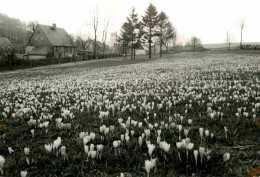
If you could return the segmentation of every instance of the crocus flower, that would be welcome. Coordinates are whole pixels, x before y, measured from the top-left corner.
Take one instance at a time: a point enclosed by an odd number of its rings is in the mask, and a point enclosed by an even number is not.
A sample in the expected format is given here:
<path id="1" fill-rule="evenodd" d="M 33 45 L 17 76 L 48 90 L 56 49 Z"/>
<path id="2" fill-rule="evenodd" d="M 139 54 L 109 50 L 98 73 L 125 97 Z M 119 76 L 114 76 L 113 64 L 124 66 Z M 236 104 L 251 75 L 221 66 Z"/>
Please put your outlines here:
<path id="1" fill-rule="evenodd" d="M 201 139 L 201 143 L 202 143 L 203 135 L 203 128 L 199 128 L 199 131 Z"/>
<path id="2" fill-rule="evenodd" d="M 60 150 L 61 154 L 63 157 L 66 156 L 66 147 L 65 146 L 61 146 Z"/>
<path id="3" fill-rule="evenodd" d="M 52 150 L 52 144 L 45 144 L 44 146 L 46 150 L 46 151 L 50 153 Z"/>
<path id="4" fill-rule="evenodd" d="M 14 151 L 12 148 L 13 147 L 8 147 L 9 154 L 11 155 Z"/>
<path id="5" fill-rule="evenodd" d="M 89 146 L 85 145 L 84 148 L 85 153 L 88 154 L 89 150 Z"/>
<path id="6" fill-rule="evenodd" d="M 229 160 L 230 158 L 230 153 L 225 153 L 223 156 L 223 161 L 225 162 Z"/>
<path id="7" fill-rule="evenodd" d="M 202 164 L 204 154 L 205 152 L 205 147 L 201 147 L 200 146 L 199 151 L 201 162 Z"/>
<path id="8" fill-rule="evenodd" d="M 209 130 L 205 130 L 205 134 L 207 138 L 209 135 Z"/>
<path id="9" fill-rule="evenodd" d="M 5 162 L 5 158 L 1 155 L 0 156 L 0 169 L 3 176 L 3 167 Z"/>
<path id="10" fill-rule="evenodd" d="M 224 128 L 225 132 L 226 140 L 227 138 L 227 132 L 228 130 L 226 126 Z"/>
<path id="11" fill-rule="evenodd" d="M 147 145 L 148 149 L 148 152 L 151 157 L 152 155 L 152 154 L 155 148 L 155 145 L 151 144 L 149 144 Z"/>
<path id="12" fill-rule="evenodd" d="M 97 153 L 97 151 L 91 151 L 91 158 L 95 159 L 94 158 L 96 157 Z"/>
<path id="13" fill-rule="evenodd" d="M 140 136 L 138 140 L 138 141 L 140 148 L 141 148 L 143 140 L 142 136 Z"/>
<path id="14" fill-rule="evenodd" d="M 198 154 L 198 150 L 194 150 L 194 154 L 196 166 L 197 166 Z"/>
<path id="15" fill-rule="evenodd" d="M 26 177 L 27 175 L 27 171 L 21 171 L 21 177 Z"/>
<path id="16" fill-rule="evenodd" d="M 187 139 L 188 132 L 189 134 L 189 129 L 184 129 L 184 134 Z"/>
<path id="17" fill-rule="evenodd" d="M 25 155 L 29 155 L 29 148 L 24 148 L 24 151 Z"/>

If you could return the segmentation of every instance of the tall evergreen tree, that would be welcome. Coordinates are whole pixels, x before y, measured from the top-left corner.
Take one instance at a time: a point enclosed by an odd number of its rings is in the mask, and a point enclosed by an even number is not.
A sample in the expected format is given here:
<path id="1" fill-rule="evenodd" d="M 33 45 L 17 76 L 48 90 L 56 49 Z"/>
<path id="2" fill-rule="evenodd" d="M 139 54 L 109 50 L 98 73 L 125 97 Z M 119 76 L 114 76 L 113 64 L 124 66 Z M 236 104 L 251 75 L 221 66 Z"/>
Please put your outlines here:
<path id="1" fill-rule="evenodd" d="M 135 45 L 138 37 L 138 33 L 140 28 L 140 24 L 138 19 L 138 15 L 135 11 L 135 8 L 132 8 L 132 11 L 129 17 L 127 17 L 127 21 L 129 29 L 128 30 L 128 31 L 130 35 L 131 45 L 131 59 L 135 58 Z"/>
<path id="2" fill-rule="evenodd" d="M 131 34 L 129 28 L 130 30 L 129 23 L 126 22 L 122 25 L 121 29 L 120 33 L 121 32 L 120 36 L 118 40 L 121 44 L 123 48 L 123 53 L 125 56 L 126 59 L 127 53 L 128 45 L 131 40 Z"/>
<path id="3" fill-rule="evenodd" d="M 167 25 L 168 21 L 168 18 L 164 12 L 162 11 L 158 16 L 158 23 L 160 31 L 159 35 L 160 33 L 160 57 L 162 57 L 162 44 L 165 43 L 164 41 L 166 33 L 165 29 Z"/>
<path id="4" fill-rule="evenodd" d="M 142 19 L 142 24 L 144 29 L 145 31 L 144 36 L 144 38 L 147 42 L 148 40 L 149 48 L 149 58 L 151 58 L 151 49 L 153 41 L 152 40 L 153 37 L 158 35 L 158 19 L 158 15 L 156 7 L 152 4 L 150 4 L 145 13 L 145 17 L 144 15 Z M 145 28 L 147 29 L 146 31 Z"/>
<path id="5" fill-rule="evenodd" d="M 176 41 L 177 33 L 176 29 L 175 28 L 170 21 L 168 21 L 165 28 L 165 35 L 163 35 L 163 39 L 167 48 L 168 48 L 170 42 L 172 41 L 173 46 L 174 45 Z"/>

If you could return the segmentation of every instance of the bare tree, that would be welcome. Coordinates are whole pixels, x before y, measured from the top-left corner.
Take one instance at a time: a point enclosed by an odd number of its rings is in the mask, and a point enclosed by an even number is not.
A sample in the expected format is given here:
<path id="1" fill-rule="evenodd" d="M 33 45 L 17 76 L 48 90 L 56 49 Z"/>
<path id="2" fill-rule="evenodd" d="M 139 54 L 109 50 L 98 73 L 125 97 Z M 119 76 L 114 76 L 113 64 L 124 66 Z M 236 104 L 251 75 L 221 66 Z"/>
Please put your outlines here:
<path id="1" fill-rule="evenodd" d="M 242 41 L 243 31 L 245 24 L 245 19 L 241 19 L 239 23 L 240 28 L 241 32 L 241 37 L 240 44 L 240 48 L 242 48 Z"/>
<path id="2" fill-rule="evenodd" d="M 230 50 L 231 39 L 231 35 L 227 30 L 226 42 L 228 46 L 228 50 Z"/>
<path id="3" fill-rule="evenodd" d="M 35 31 L 37 24 L 38 26 L 38 21 L 34 20 L 33 21 L 29 21 L 27 25 L 30 31 L 33 32 Z"/>
<path id="4" fill-rule="evenodd" d="M 104 22 L 104 26 L 102 38 L 103 48 L 102 53 L 104 57 L 105 50 L 106 48 L 106 41 L 107 35 L 107 31 L 110 19 L 109 21 L 109 17 L 108 19 L 105 19 Z"/>
<path id="5" fill-rule="evenodd" d="M 190 41 L 190 43 L 194 52 L 200 47 L 201 47 L 201 43 L 200 39 L 195 36 L 193 36 Z"/>
<path id="6" fill-rule="evenodd" d="M 99 19 L 98 16 L 98 8 L 96 7 L 95 11 L 93 13 L 93 21 L 94 35 L 94 58 L 97 59 L 97 44 L 96 46 L 97 42 L 97 32 Z"/>

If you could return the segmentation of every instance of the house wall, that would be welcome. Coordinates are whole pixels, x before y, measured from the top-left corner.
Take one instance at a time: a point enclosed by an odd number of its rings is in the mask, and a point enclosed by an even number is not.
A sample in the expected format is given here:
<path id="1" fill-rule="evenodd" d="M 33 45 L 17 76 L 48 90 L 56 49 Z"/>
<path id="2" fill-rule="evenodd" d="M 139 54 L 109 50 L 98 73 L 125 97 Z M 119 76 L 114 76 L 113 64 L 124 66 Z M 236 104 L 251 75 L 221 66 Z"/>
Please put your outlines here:
<path id="1" fill-rule="evenodd" d="M 33 60 L 41 59 L 45 59 L 46 57 L 47 56 L 35 55 L 29 55 L 29 59 L 35 59 Z"/>
<path id="2" fill-rule="evenodd" d="M 159 54 L 160 52 L 160 45 L 156 45 L 155 48 L 154 46 L 152 52 L 156 53 L 154 54 Z M 162 45 L 162 51 L 164 54 L 167 50 L 165 45 Z"/>
<path id="3" fill-rule="evenodd" d="M 43 46 L 50 47 L 51 45 L 47 38 L 39 26 L 38 25 L 31 37 L 27 45 L 28 46 Z"/>
<path id="4" fill-rule="evenodd" d="M 53 47 L 53 51 L 54 57 L 58 58 L 71 57 L 72 57 L 73 53 L 75 53 L 75 48 L 73 47 L 59 47 L 61 46 L 57 47 L 55 47 L 57 46 Z"/>
<path id="5" fill-rule="evenodd" d="M 147 52 L 143 49 L 136 49 L 135 52 L 136 55 L 145 55 L 146 53 Z"/>

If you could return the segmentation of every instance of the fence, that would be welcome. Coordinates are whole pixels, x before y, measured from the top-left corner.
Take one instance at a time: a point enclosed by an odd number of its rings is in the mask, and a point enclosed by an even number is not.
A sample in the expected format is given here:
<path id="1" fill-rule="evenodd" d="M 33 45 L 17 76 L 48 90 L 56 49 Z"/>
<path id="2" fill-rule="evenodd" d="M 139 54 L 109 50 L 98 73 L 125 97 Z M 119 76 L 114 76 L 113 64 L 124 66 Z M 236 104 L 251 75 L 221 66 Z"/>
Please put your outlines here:
<path id="1" fill-rule="evenodd" d="M 260 45 L 243 45 L 242 44 L 241 49 L 250 50 L 260 50 Z"/>
<path id="2" fill-rule="evenodd" d="M 0 71 L 16 69 L 30 68 L 40 66 L 44 66 L 54 64 L 58 64 L 71 62 L 75 62 L 82 61 L 91 60 L 95 58 L 93 54 L 89 54 L 87 55 L 81 55 L 75 58 L 55 58 L 37 59 L 19 59 L 16 57 L 10 60 L 6 59 L 0 59 Z M 116 54 L 107 54 L 101 55 L 103 54 L 98 54 L 97 57 L 97 59 L 101 59 L 118 57 L 122 57 L 122 55 Z"/>

